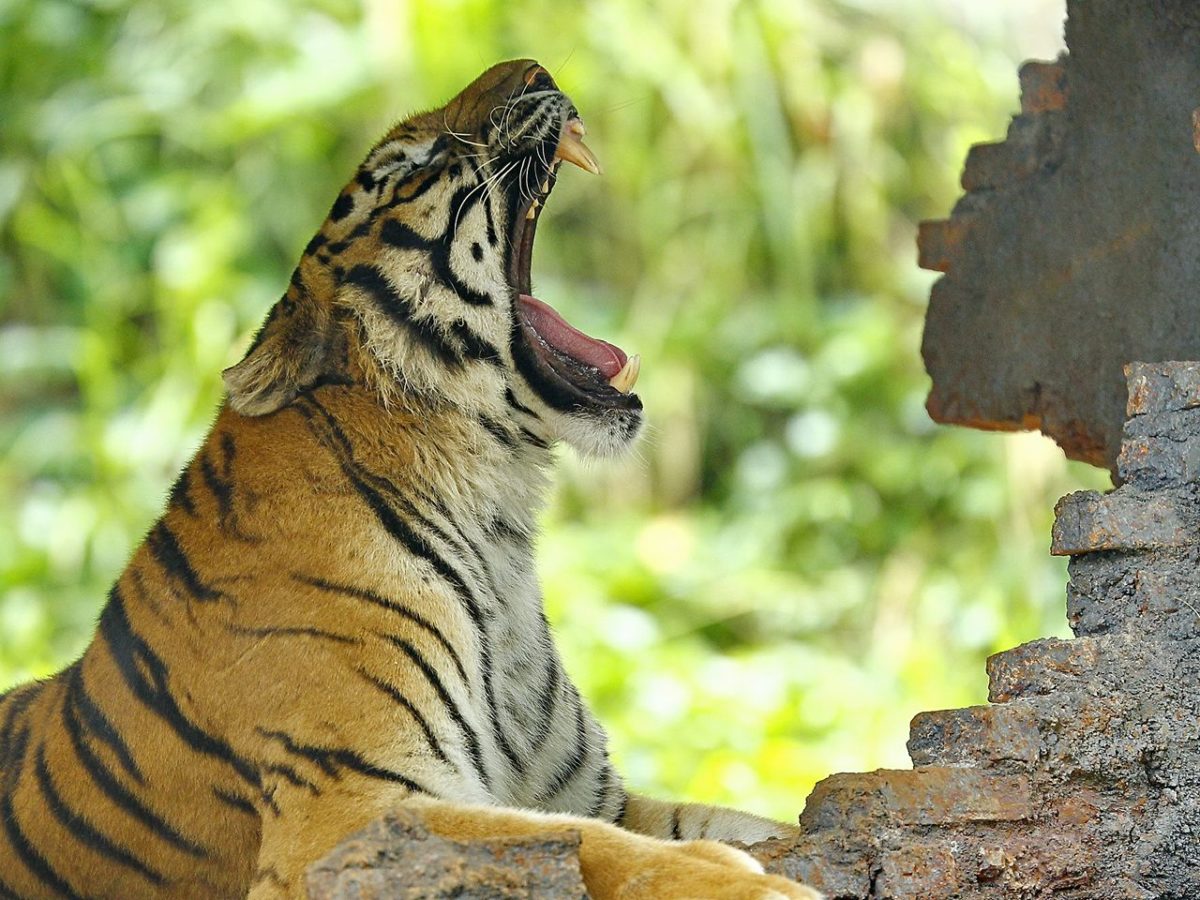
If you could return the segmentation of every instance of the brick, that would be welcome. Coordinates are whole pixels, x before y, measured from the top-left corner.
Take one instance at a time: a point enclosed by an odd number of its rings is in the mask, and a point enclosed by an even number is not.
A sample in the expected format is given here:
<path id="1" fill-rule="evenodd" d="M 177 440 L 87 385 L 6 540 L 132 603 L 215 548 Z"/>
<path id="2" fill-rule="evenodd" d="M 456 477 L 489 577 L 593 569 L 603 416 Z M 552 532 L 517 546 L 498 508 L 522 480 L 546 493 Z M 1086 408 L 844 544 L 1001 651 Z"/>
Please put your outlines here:
<path id="1" fill-rule="evenodd" d="M 822 892 L 829 897 L 868 897 L 875 867 L 874 835 L 867 833 L 838 833 L 806 835 L 794 840 L 772 839 L 746 848 L 762 865 L 767 873 L 785 876 Z"/>
<path id="2" fill-rule="evenodd" d="M 1019 78 L 1021 93 L 1021 108 L 1023 113 L 1030 114 L 1049 111 L 1060 111 L 1066 108 L 1068 100 L 1067 71 L 1063 62 L 1026 61 L 1019 69 Z"/>
<path id="3" fill-rule="evenodd" d="M 1126 417 L 1131 417 L 1161 412 L 1194 408 L 1200 406 L 1200 362 L 1131 362 L 1124 367 L 1128 390 Z"/>
<path id="4" fill-rule="evenodd" d="M 811 833 L 829 830 L 877 830 L 884 827 L 1023 820 L 1033 816 L 1031 785 L 1026 776 L 993 774 L 969 769 L 948 767 L 927 767 L 911 770 L 880 770 L 870 773 L 844 773 L 831 776 L 818 783 L 809 797 L 800 820 L 803 828 Z"/>
<path id="5" fill-rule="evenodd" d="M 971 766 L 983 768 L 1011 765 L 1027 769 L 1038 761 L 1040 750 L 1040 734 L 1035 717 L 1029 708 L 1015 705 L 989 706 L 919 713 L 911 722 L 908 752 L 915 766 Z"/>
<path id="6" fill-rule="evenodd" d="M 1042 695 L 1076 686 L 1078 679 L 1095 668 L 1102 652 L 1096 638 L 1078 638 L 1070 640 L 1047 638 L 1033 641 L 989 657 L 986 664 L 989 678 L 989 702 L 1004 703 L 1017 698 Z"/>
<path id="7" fill-rule="evenodd" d="M 902 897 L 908 900 L 941 900 L 956 895 L 962 878 L 958 863 L 949 846 L 909 845 L 883 855 L 874 895 L 880 897 Z"/>
<path id="8" fill-rule="evenodd" d="M 993 142 L 972 145 L 969 149 L 960 182 L 964 190 L 971 191 L 996 188 L 1012 180 L 1012 155 L 1006 142 Z"/>
<path id="9" fill-rule="evenodd" d="M 1143 489 L 1156 489 L 1183 485 L 1200 480 L 1200 408 L 1190 407 L 1178 410 L 1164 410 L 1132 417 L 1125 426 L 1121 452 L 1118 457 L 1118 473 L 1121 480 Z"/>
<path id="10" fill-rule="evenodd" d="M 923 221 L 919 223 L 917 240 L 918 250 L 918 265 L 922 268 L 935 271 L 946 272 L 952 267 L 954 259 L 961 253 L 962 247 L 971 228 L 972 218 L 968 215 L 957 215 L 949 219 Z"/>
<path id="11" fill-rule="evenodd" d="M 1067 620 L 1076 635 L 1102 635 L 1125 627 L 1161 640 L 1184 640 L 1200 637 L 1200 587 L 1195 576 L 1200 569 L 1200 547 L 1184 547 L 1170 550 L 1092 553 L 1073 557 L 1068 565 Z"/>
<path id="12" fill-rule="evenodd" d="M 1188 546 L 1200 542 L 1195 501 L 1191 491 L 1143 491 L 1130 484 L 1108 494 L 1086 491 L 1075 492 L 1060 499 L 1055 508 L 1055 520 L 1052 532 L 1051 553 L 1055 555 L 1073 555 L 1098 551 L 1166 548 Z"/>
<path id="13" fill-rule="evenodd" d="M 1013 118 L 1005 141 L 976 144 L 969 149 L 961 178 L 961 185 L 968 193 L 999 189 L 1014 185 L 1042 171 L 1056 167 L 1061 161 L 1064 130 L 1064 121 L 1059 113 L 1046 113 L 1036 116 L 1021 115 Z"/>
<path id="14" fill-rule="evenodd" d="M 579 858 L 580 834 L 459 842 L 431 835 L 414 812 L 399 811 L 389 814 L 356 833 L 308 870 L 307 887 L 310 900 L 440 900 L 517 900 L 536 896 L 583 900 L 589 897 L 582 879 Z"/>

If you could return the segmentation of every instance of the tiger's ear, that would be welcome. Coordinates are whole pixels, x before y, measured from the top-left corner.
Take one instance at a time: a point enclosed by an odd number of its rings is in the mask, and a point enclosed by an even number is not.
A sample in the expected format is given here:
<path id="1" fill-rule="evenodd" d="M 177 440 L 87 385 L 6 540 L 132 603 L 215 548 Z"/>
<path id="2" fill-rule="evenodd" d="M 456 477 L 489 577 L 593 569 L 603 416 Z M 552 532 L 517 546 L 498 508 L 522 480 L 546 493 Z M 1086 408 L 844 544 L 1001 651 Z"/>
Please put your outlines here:
<path id="1" fill-rule="evenodd" d="M 233 409 L 246 416 L 266 415 L 285 406 L 326 372 L 332 357 L 332 321 L 326 305 L 306 300 L 298 303 L 286 296 L 275 304 L 242 361 L 223 371 L 223 377 Z"/>

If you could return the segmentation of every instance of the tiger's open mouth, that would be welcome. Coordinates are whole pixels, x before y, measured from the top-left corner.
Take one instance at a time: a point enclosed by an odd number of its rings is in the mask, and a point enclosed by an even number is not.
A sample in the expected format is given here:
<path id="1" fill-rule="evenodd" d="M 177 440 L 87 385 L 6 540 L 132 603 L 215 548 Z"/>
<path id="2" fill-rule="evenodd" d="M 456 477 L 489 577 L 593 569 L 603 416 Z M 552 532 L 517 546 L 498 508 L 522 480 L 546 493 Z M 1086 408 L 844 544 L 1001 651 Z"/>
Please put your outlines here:
<path id="1" fill-rule="evenodd" d="M 521 199 L 516 208 L 512 230 L 512 249 L 509 280 L 517 295 L 517 323 L 541 378 L 554 380 L 568 404 L 641 409 L 641 401 L 632 391 L 640 370 L 640 357 L 629 357 L 617 346 L 585 334 L 571 325 L 551 306 L 531 295 L 531 258 L 538 219 L 557 178 L 558 167 L 564 160 L 596 175 L 601 171 L 596 158 L 583 142 L 584 128 L 581 120 L 573 116 L 566 121 L 557 145 L 531 157 L 530 174 L 521 186 Z M 542 162 L 547 156 L 552 160 L 548 167 Z"/>

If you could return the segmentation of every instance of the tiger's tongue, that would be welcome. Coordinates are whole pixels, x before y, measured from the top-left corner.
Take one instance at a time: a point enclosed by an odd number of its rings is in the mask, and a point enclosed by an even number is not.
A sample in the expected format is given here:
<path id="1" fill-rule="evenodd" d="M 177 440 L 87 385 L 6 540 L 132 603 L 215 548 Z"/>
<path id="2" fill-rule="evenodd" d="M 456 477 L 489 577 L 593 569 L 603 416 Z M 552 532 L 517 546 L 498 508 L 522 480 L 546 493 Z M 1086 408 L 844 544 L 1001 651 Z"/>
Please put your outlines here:
<path id="1" fill-rule="evenodd" d="M 589 336 L 570 325 L 550 306 L 530 295 L 520 293 L 519 297 L 525 318 L 541 338 L 556 349 L 579 361 L 598 369 L 606 379 L 610 379 L 623 369 L 627 360 L 626 354 L 616 346 Z"/>

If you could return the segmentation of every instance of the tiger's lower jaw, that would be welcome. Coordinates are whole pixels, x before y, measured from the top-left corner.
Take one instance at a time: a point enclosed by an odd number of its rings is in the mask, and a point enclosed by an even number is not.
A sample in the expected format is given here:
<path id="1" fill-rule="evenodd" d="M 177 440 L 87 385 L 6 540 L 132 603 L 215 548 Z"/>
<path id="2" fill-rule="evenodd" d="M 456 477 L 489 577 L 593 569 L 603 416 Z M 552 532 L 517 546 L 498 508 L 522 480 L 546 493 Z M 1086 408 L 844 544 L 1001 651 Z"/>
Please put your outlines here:
<path id="1" fill-rule="evenodd" d="M 615 458 L 629 452 L 636 443 L 642 431 L 644 419 L 640 411 L 610 411 L 599 414 L 585 413 L 563 416 L 559 429 L 561 439 L 570 446 L 582 457 L 596 459 Z"/>

